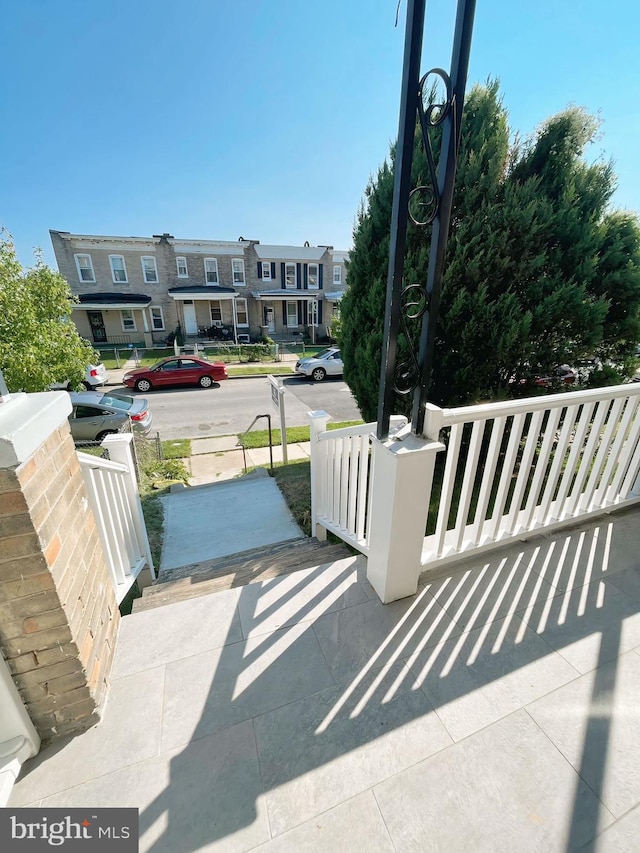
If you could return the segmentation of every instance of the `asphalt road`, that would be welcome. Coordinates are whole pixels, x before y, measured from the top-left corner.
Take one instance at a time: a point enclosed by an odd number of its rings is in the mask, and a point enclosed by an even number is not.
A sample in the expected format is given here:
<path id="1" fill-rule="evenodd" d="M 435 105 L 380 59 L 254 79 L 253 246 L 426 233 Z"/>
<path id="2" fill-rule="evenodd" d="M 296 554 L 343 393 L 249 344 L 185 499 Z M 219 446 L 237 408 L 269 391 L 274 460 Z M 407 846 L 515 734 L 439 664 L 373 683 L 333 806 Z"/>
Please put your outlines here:
<path id="1" fill-rule="evenodd" d="M 210 389 L 186 388 L 153 391 L 146 395 L 153 418 L 153 432 L 158 431 L 162 439 L 195 438 L 239 433 L 247 429 L 255 415 L 271 413 L 273 428 L 279 427 L 279 416 L 271 400 L 270 382 L 264 377 L 227 379 Z M 308 425 L 307 411 L 323 409 L 331 415 L 333 422 L 360 419 L 360 413 L 348 387 L 341 379 L 327 379 L 319 383 L 292 376 L 284 378 L 286 426 Z M 137 392 L 122 388 L 124 393 L 140 396 Z M 255 428 L 266 428 L 265 420 Z"/>

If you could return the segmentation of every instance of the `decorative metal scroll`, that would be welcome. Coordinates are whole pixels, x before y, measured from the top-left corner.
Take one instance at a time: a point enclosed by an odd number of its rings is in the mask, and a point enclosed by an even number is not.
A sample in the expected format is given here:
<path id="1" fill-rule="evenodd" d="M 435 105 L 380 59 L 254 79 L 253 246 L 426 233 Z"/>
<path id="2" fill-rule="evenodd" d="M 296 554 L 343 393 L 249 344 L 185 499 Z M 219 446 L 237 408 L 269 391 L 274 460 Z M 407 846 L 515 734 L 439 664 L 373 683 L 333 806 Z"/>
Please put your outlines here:
<path id="1" fill-rule="evenodd" d="M 407 0 L 407 19 L 398 141 L 396 152 L 389 260 L 377 432 L 378 439 L 387 439 L 396 396 L 413 396 L 412 430 L 421 434 L 431 375 L 436 325 L 455 177 L 455 169 L 476 0 L 458 0 L 450 73 L 436 66 L 420 78 L 419 67 L 424 25 L 425 0 Z M 404 283 L 404 259 L 408 221 L 417 227 L 432 226 L 428 273 L 426 283 Z M 410 185 L 416 120 L 419 124 L 427 167 L 425 181 L 413 190 Z M 444 85 L 444 98 L 436 99 L 434 85 L 437 81 Z M 439 136 L 438 157 L 434 156 L 433 135 Z"/>
<path id="2" fill-rule="evenodd" d="M 433 150 L 432 138 L 433 130 L 441 125 L 453 110 L 453 96 L 450 77 L 443 69 L 433 68 L 421 78 L 418 89 L 419 96 L 417 110 L 428 173 L 429 183 L 414 188 L 409 192 L 408 215 L 414 226 L 423 227 L 431 225 L 439 213 L 441 196 L 438 186 L 437 166 Z M 401 293 L 400 327 L 409 345 L 407 356 L 396 364 L 394 376 L 394 390 L 401 396 L 412 394 L 420 383 L 420 369 L 416 349 L 410 345 L 418 340 L 422 319 L 428 309 L 428 299 L 424 284 L 413 283 L 403 286 Z M 431 96 L 427 84 L 432 75 L 439 77 L 445 85 L 447 99 L 444 103 L 429 102 L 425 110 L 425 103 Z"/>

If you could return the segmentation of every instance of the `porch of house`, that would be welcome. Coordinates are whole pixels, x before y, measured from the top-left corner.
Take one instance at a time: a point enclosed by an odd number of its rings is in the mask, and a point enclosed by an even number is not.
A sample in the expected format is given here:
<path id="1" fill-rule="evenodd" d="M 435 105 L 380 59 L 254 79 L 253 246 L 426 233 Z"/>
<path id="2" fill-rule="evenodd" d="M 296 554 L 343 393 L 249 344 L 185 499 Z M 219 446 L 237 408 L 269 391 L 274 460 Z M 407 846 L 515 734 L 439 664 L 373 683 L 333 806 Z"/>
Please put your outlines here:
<path id="1" fill-rule="evenodd" d="M 439 571 L 424 572 L 416 595 L 384 606 L 366 580 L 364 556 L 354 557 L 281 577 L 136 613 L 121 621 L 108 703 L 101 723 L 77 738 L 55 742 L 25 766 L 9 805 L 138 807 L 142 850 L 175 852 L 200 850 L 493 851 L 636 850 L 640 823 L 640 534 L 636 507 L 569 529 L 547 533 Z"/>

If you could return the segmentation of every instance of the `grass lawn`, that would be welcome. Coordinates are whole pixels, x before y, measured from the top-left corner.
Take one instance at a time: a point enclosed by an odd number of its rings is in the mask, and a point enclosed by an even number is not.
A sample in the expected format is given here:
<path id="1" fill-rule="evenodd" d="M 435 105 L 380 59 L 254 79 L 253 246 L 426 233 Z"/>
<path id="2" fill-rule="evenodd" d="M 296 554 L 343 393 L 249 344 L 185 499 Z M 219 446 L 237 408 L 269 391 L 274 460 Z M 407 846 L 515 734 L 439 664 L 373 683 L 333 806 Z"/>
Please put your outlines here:
<path id="1" fill-rule="evenodd" d="M 273 475 L 298 525 L 306 535 L 311 535 L 311 500 L 310 477 L 310 460 L 299 460 L 285 465 L 281 463 L 274 466 Z"/>
<path id="2" fill-rule="evenodd" d="M 177 439 L 175 440 L 168 440 L 162 441 L 162 448 L 163 458 L 166 459 L 187 458 L 191 456 L 191 439 Z"/>
<path id="3" fill-rule="evenodd" d="M 281 366 L 262 366 L 254 364 L 249 365 L 245 364 L 227 368 L 228 376 L 236 376 L 259 375 L 269 374 L 274 375 L 292 375 L 293 372 L 290 365 L 284 364 Z"/>
<path id="4" fill-rule="evenodd" d="M 306 357 L 312 356 L 324 350 L 329 346 L 328 344 L 318 345 L 306 345 L 305 343 L 304 347 L 301 345 L 286 345 L 283 349 L 290 353 Z"/>
<path id="5" fill-rule="evenodd" d="M 265 447 L 269 447 L 269 434 L 268 430 L 255 430 L 244 434 L 244 443 L 246 448 L 253 449 Z M 286 431 L 288 444 L 293 443 L 310 441 L 310 426 L 298 426 L 296 427 L 288 427 Z M 333 430 L 358 425 L 364 423 L 362 420 L 342 422 L 329 423 L 328 429 Z M 281 444 L 281 431 L 278 429 L 272 429 L 272 437 L 274 446 Z"/>

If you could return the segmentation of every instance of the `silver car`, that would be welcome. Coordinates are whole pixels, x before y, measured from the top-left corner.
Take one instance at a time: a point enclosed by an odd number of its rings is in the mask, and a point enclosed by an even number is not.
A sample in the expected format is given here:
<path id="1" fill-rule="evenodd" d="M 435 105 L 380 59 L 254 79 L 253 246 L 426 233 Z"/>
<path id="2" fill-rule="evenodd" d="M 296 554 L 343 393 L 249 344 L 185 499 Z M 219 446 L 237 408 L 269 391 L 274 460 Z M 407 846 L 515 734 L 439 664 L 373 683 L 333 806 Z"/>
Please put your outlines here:
<path id="1" fill-rule="evenodd" d="M 146 434 L 151 429 L 152 417 L 145 398 L 139 397 L 135 398 L 119 394 L 107 394 L 97 391 L 73 392 L 69 394 L 73 408 L 69 418 L 71 433 L 74 441 L 101 441 L 106 435 L 118 432 L 131 420 L 132 426 Z"/>
<path id="2" fill-rule="evenodd" d="M 316 381 L 320 381 L 324 380 L 326 376 L 343 376 L 343 364 L 340 351 L 337 347 L 329 347 L 316 355 L 304 358 L 296 362 L 295 372 L 306 377 L 310 377 Z"/>

